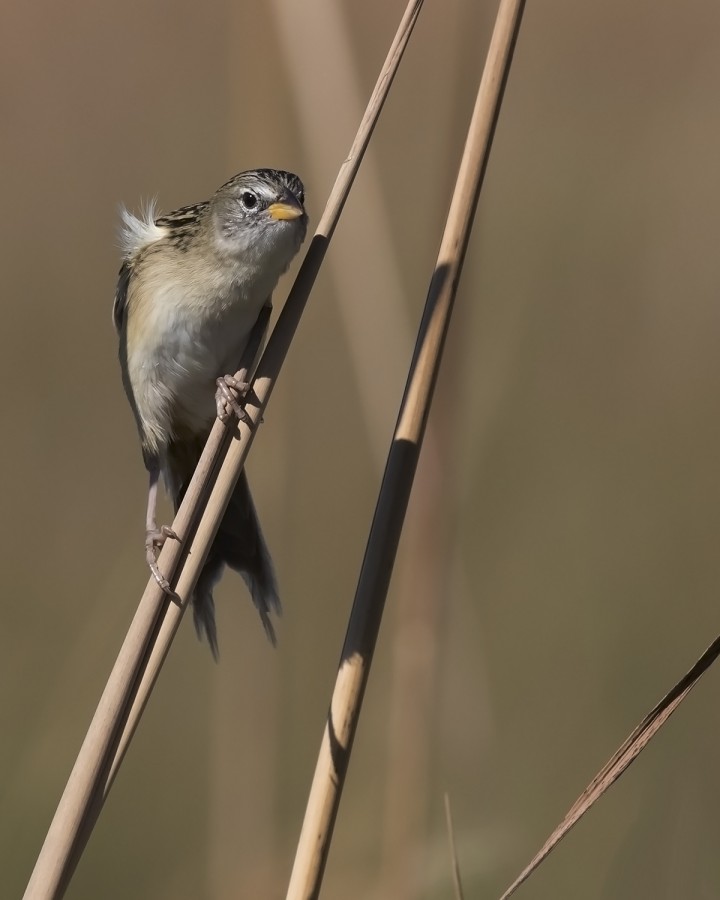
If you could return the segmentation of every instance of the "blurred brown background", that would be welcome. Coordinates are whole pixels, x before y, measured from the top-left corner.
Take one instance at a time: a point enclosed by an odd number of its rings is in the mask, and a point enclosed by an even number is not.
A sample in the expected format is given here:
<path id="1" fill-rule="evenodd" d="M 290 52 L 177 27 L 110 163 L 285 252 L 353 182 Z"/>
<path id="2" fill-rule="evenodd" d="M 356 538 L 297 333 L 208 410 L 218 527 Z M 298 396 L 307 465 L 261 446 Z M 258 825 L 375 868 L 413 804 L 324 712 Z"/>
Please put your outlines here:
<path id="1" fill-rule="evenodd" d="M 450 794 L 467 897 L 494 897 L 515 875 L 613 748 L 718 632 L 720 234 L 720 8 L 716 3 L 610 2 L 528 4 L 498 128 L 435 404 L 332 848 L 324 893 L 329 898 L 449 898 L 452 892 L 441 797 Z M 3 581 L 0 648 L 0 897 L 19 897 L 147 576 L 141 554 L 146 480 L 130 412 L 121 390 L 110 312 L 118 263 L 117 208 L 156 195 L 165 211 L 206 197 L 234 172 L 260 165 L 290 168 L 305 178 L 312 222 L 317 222 L 405 3 L 130 1 L 5 4 L 0 25 L 2 168 L 0 359 L 4 424 L 1 537 Z M 227 576 L 218 593 L 221 662 L 216 666 L 186 620 L 68 897 L 169 899 L 283 898 L 384 458 L 496 8 L 495 3 L 428 0 L 251 456 L 250 479 L 279 573 L 285 606 L 277 652 L 268 646 L 239 577 Z M 518 896 L 538 898 L 720 898 L 718 673 L 712 671 L 638 763 Z"/>

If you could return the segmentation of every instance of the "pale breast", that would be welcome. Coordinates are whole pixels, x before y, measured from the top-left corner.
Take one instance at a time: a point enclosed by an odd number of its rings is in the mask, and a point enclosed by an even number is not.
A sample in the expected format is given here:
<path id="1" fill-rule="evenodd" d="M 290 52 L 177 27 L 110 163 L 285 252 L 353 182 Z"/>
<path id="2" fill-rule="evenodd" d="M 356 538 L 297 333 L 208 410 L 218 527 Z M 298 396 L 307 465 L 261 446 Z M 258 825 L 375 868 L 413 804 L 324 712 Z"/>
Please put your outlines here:
<path id="1" fill-rule="evenodd" d="M 152 448 L 160 452 L 177 432 L 201 433 L 209 430 L 216 413 L 215 400 L 216 380 L 219 376 L 236 371 L 254 324 L 274 285 L 256 285 L 250 296 L 228 286 L 204 284 L 201 291 L 193 291 L 187 283 L 179 284 L 145 278 L 143 282 L 143 291 L 154 288 L 150 304 L 144 295 L 129 298 L 128 339 L 128 372 L 139 416 Z"/>

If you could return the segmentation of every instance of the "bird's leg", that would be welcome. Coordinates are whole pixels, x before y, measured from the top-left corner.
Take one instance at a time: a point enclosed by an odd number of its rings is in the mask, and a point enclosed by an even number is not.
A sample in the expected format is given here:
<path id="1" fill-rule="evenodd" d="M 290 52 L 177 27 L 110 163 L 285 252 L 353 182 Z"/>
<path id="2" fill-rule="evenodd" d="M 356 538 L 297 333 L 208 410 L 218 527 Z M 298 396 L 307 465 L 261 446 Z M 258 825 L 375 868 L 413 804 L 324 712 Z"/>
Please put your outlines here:
<path id="1" fill-rule="evenodd" d="M 168 581 L 162 574 L 157 565 L 157 555 L 167 539 L 180 540 L 179 536 L 168 526 L 157 527 L 156 514 L 160 468 L 155 462 L 150 469 L 149 474 L 148 500 L 146 518 L 146 534 L 145 538 L 146 560 L 153 576 L 163 591 L 172 596 L 176 596 Z"/>
<path id="2" fill-rule="evenodd" d="M 245 408 L 244 404 L 251 386 L 249 380 L 251 370 L 262 348 L 269 323 L 272 307 L 269 301 L 262 308 L 250 334 L 243 356 L 240 370 L 234 375 L 226 374 L 216 380 L 217 390 L 215 395 L 217 415 L 222 422 L 227 422 L 233 412 L 239 420 L 251 426 L 252 422 Z"/>

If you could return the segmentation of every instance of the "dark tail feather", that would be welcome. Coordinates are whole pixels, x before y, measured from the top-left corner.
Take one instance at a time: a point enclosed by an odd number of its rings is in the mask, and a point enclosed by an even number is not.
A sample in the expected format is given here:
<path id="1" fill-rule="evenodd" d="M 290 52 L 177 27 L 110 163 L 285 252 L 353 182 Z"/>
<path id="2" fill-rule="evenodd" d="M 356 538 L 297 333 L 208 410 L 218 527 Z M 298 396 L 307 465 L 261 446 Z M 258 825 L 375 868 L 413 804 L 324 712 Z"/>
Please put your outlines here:
<path id="1" fill-rule="evenodd" d="M 275 645 L 276 637 L 270 613 L 281 614 L 281 606 L 273 564 L 262 533 L 250 492 L 246 474 L 243 470 L 228 506 L 226 512 L 197 583 L 192 599 L 195 625 L 200 637 L 206 636 L 214 656 L 218 656 L 217 639 L 212 591 L 221 577 L 225 565 L 238 572 L 246 583 L 269 640 Z"/>
<path id="2" fill-rule="evenodd" d="M 206 637 L 214 657 L 218 659 L 218 648 L 214 601 L 212 591 L 220 579 L 226 565 L 240 573 L 248 588 L 269 640 L 275 645 L 276 637 L 270 614 L 281 614 L 281 606 L 273 564 L 262 533 L 250 492 L 246 472 L 242 471 L 192 596 L 194 622 L 199 638 Z M 175 498 L 175 509 L 179 507 L 191 474 L 199 457 L 200 445 L 197 455 L 186 445 L 172 445 L 168 454 L 169 470 L 169 487 Z"/>

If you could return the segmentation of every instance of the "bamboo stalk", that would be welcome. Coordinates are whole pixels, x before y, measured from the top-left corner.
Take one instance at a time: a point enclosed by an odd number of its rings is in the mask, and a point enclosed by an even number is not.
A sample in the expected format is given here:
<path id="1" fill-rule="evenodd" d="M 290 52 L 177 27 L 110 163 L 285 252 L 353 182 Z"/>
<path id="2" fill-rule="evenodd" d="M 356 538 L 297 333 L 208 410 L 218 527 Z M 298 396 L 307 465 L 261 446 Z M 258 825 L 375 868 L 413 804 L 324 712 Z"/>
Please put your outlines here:
<path id="1" fill-rule="evenodd" d="M 309 900 L 319 895 L 333 831 L 395 557 L 412 484 L 457 287 L 522 14 L 525 0 L 501 0 L 434 272 L 430 285 L 414 354 L 366 548 L 335 685 L 286 897 L 290 900 Z"/>
<path id="2" fill-rule="evenodd" d="M 252 426 L 240 422 L 233 435 L 219 423 L 215 425 L 172 528 L 186 540 L 183 546 L 168 540 L 157 563 L 185 602 L 171 606 L 154 579 L 150 579 L 107 683 L 53 819 L 26 890 L 23 900 L 47 900 L 62 897 L 119 767 L 154 684 L 227 503 L 251 445 L 254 433 L 266 406 L 329 243 L 422 6 L 422 0 L 412 0 L 408 4 L 349 153 L 341 167 L 323 215 L 294 284 L 257 369 L 253 387 L 257 405 L 248 403 L 247 410 Z M 226 454 L 194 534 L 193 526 L 212 481 L 212 474 L 226 447 Z"/>

